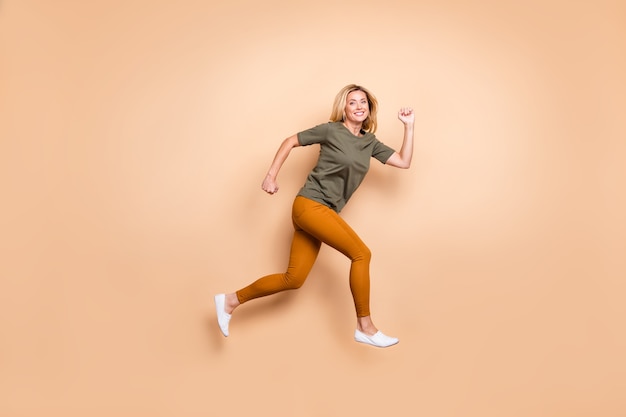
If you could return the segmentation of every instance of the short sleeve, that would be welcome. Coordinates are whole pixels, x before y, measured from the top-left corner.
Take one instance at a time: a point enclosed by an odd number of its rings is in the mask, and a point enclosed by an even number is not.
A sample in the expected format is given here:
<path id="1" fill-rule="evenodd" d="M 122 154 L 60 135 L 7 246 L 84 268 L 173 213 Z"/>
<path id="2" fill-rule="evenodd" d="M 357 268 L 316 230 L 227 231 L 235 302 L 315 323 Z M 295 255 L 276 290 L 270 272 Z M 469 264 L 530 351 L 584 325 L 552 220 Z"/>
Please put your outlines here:
<path id="1" fill-rule="evenodd" d="M 382 163 L 385 164 L 390 157 L 395 153 L 395 150 L 381 142 L 377 139 L 375 139 L 374 148 L 372 153 L 372 157 L 376 159 Z"/>
<path id="2" fill-rule="evenodd" d="M 329 123 L 325 123 L 316 126 L 307 130 L 300 132 L 297 135 L 298 141 L 301 146 L 304 146 L 326 142 L 328 137 Z"/>

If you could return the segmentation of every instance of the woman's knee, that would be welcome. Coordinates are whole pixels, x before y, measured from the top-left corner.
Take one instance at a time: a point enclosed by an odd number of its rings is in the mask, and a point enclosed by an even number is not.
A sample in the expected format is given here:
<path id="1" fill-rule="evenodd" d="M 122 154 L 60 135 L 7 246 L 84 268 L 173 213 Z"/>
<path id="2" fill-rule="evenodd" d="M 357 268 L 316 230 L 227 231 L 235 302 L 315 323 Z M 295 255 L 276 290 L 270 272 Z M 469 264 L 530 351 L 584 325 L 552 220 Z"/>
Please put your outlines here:
<path id="1" fill-rule="evenodd" d="M 286 290 L 287 289 L 298 289 L 303 286 L 305 279 L 306 281 L 306 276 L 304 277 L 299 276 L 288 273 L 285 273 L 283 277 L 283 282 Z"/>
<path id="2" fill-rule="evenodd" d="M 372 253 L 370 249 L 364 243 L 359 249 L 357 253 L 352 256 L 352 261 L 354 262 L 358 261 L 362 261 L 369 262 L 370 261 L 372 257 Z"/>

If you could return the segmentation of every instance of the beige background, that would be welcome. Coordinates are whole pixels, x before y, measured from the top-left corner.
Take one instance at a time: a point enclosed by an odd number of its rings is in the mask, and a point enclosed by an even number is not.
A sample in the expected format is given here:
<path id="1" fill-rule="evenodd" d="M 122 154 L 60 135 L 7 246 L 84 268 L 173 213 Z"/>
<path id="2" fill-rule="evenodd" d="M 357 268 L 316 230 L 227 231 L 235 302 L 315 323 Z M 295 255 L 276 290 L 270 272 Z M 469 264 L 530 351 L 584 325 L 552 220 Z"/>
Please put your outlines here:
<path id="1" fill-rule="evenodd" d="M 156 0 L 71 1 L 7 0 L 0 3 L 0 274 L 0 414 L 4 417 L 61 416 L 245 416 L 614 417 L 626 415 L 625 305 L 626 249 L 626 4 L 622 1 L 434 1 L 334 2 Z M 290 235 L 290 205 L 317 153 L 314 148 L 297 148 L 280 172 L 281 191 L 273 197 L 262 192 L 259 185 L 282 138 L 327 120 L 335 93 L 351 81 L 368 86 L 381 102 L 378 137 L 393 147 L 401 145 L 402 124 L 395 118 L 399 106 L 413 106 L 417 112 L 415 165 L 407 172 L 376 164 L 343 214 L 374 251 L 372 307 L 378 327 L 402 340 L 398 346 L 383 351 L 353 343 L 354 314 L 346 277 L 349 265 L 343 257 L 325 247 L 304 288 L 243 306 L 232 319 L 230 339 L 223 339 L 215 323 L 212 294 L 237 289 L 261 275 L 284 269 Z"/>

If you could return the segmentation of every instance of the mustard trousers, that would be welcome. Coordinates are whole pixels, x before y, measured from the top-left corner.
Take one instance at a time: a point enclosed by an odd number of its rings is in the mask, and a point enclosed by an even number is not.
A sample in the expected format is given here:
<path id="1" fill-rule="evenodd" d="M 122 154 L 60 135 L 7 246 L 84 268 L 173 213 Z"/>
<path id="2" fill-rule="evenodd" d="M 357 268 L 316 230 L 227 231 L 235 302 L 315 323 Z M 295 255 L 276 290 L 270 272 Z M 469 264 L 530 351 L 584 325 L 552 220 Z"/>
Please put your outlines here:
<path id="1" fill-rule="evenodd" d="M 288 266 L 286 272 L 264 276 L 248 286 L 237 291 L 236 294 L 240 303 L 286 290 L 300 288 L 304 283 L 318 255 L 322 242 L 342 253 L 351 260 L 349 282 L 355 306 L 357 317 L 370 316 L 369 305 L 370 283 L 369 271 L 371 252 L 359 237 L 345 221 L 334 211 L 327 206 L 301 196 L 297 196 L 294 201 L 292 211 L 292 221 L 295 230 L 292 241 Z"/>

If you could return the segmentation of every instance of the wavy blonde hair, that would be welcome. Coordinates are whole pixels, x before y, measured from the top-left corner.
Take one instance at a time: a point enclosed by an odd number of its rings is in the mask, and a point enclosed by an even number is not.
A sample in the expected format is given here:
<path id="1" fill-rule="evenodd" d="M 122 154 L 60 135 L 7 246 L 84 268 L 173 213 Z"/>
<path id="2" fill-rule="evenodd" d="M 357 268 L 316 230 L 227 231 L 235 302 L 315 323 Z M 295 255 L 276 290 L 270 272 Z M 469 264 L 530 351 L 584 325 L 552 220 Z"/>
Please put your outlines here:
<path id="1" fill-rule="evenodd" d="M 374 133 L 377 127 L 377 116 L 378 102 L 374 95 L 364 87 L 354 84 L 349 84 L 339 91 L 335 98 L 330 118 L 330 122 L 335 122 L 344 121 L 345 117 L 344 113 L 347 99 L 347 96 L 352 92 L 357 91 L 361 91 L 365 93 L 368 101 L 369 110 L 369 114 L 367 118 L 363 123 L 362 128 L 364 131 Z"/>

